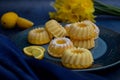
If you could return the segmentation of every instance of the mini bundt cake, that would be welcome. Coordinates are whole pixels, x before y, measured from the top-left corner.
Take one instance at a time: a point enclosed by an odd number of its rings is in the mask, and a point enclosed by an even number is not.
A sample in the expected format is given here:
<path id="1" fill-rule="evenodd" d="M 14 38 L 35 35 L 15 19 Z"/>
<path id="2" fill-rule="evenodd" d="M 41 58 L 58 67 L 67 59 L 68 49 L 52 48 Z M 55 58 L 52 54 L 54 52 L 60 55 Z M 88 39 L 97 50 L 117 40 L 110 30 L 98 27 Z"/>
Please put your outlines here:
<path id="1" fill-rule="evenodd" d="M 92 24 L 95 29 L 95 34 L 96 32 L 95 37 L 96 40 L 98 38 L 100 33 L 100 29 L 99 28 L 96 24 L 92 23 Z"/>
<path id="2" fill-rule="evenodd" d="M 70 39 L 63 37 L 65 38 L 56 38 L 51 41 L 48 47 L 48 52 L 51 56 L 59 58 L 62 56 L 65 49 L 72 48 L 73 46 L 73 44 L 70 40 Z"/>
<path id="3" fill-rule="evenodd" d="M 75 47 L 86 48 L 86 49 L 90 49 L 94 47 L 95 47 L 95 43 L 94 38 L 90 38 L 92 39 L 84 40 L 71 40 L 73 43 Z"/>
<path id="4" fill-rule="evenodd" d="M 45 44 L 49 42 L 50 42 L 50 40 L 49 36 L 47 32 L 44 28 L 34 28 L 36 29 L 31 29 L 33 30 L 29 31 L 28 36 L 28 42 L 32 44 L 36 44 L 40 45 Z"/>
<path id="5" fill-rule="evenodd" d="M 80 47 L 76 48 L 75 47 L 73 48 L 67 49 L 65 50 L 63 55 L 62 58 L 62 62 L 63 66 L 67 67 L 68 68 L 78 69 L 87 68 L 93 65 L 91 64 L 94 62 L 93 57 L 91 53 L 88 49 L 82 48 L 78 48 Z"/>
<path id="6" fill-rule="evenodd" d="M 85 20 L 84 22 L 93 26 L 94 27 L 95 37 L 93 38 L 97 39 L 99 36 L 100 30 L 98 26 L 96 24 L 89 20 Z"/>
<path id="7" fill-rule="evenodd" d="M 64 27 L 67 33 L 66 37 L 67 35 L 69 38 L 69 33 L 71 24 L 66 24 L 65 27 Z"/>
<path id="8" fill-rule="evenodd" d="M 63 25 L 61 25 L 55 20 L 49 20 L 49 21 L 45 23 L 45 27 L 49 34 L 51 35 L 52 33 L 53 37 L 57 38 L 58 37 L 62 37 L 66 36 L 67 32 L 66 31 L 62 26 Z"/>
<path id="9" fill-rule="evenodd" d="M 94 37 L 95 35 L 94 27 L 90 24 L 87 23 L 83 21 L 81 22 L 73 23 L 71 26 L 69 34 L 71 39 L 82 40 L 86 40 Z"/>

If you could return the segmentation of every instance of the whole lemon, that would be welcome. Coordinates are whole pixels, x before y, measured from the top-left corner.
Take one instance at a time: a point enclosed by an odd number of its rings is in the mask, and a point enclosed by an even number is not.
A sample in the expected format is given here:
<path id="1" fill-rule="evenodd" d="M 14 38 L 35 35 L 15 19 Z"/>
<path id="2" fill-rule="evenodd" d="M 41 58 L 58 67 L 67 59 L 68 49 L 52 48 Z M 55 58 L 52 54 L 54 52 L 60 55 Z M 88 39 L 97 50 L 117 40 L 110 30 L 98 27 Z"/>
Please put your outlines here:
<path id="1" fill-rule="evenodd" d="M 27 19 L 20 17 L 17 19 L 17 23 L 18 27 L 20 27 L 22 29 L 26 29 L 31 27 L 35 24 L 33 22 Z"/>
<path id="2" fill-rule="evenodd" d="M 4 28 L 10 29 L 15 27 L 18 17 L 18 15 L 14 12 L 8 12 L 4 14 L 3 14 L 1 18 L 1 23 Z"/>

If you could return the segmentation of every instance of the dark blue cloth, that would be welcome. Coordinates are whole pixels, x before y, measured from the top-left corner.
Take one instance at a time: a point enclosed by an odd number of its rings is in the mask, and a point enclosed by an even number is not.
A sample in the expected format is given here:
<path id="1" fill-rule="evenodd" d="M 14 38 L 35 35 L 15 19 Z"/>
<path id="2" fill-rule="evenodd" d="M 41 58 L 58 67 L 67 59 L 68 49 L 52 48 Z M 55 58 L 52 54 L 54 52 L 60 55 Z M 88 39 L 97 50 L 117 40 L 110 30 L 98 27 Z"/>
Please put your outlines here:
<path id="1" fill-rule="evenodd" d="M 8 38 L 2 35 L 0 35 L 0 79 L 3 80 L 105 80 L 105 79 L 96 75 L 91 74 L 83 72 L 82 72 L 79 74 L 66 69 L 51 63 L 45 60 L 44 59 L 40 61 L 32 58 L 26 57 L 24 57 L 24 53 L 21 52 Z"/>

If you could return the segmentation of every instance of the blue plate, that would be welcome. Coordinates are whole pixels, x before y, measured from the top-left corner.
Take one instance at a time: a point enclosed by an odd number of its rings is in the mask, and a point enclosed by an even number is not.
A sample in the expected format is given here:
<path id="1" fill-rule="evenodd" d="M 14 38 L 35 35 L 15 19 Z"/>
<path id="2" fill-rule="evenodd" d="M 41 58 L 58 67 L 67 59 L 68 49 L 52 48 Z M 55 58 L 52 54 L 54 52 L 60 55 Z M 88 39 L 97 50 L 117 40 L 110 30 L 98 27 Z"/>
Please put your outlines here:
<path id="1" fill-rule="evenodd" d="M 92 67 L 87 69 L 75 69 L 72 71 L 88 71 L 99 70 L 108 68 L 113 66 L 119 63 L 120 63 L 120 42 L 119 44 L 120 39 L 120 35 L 117 33 L 102 27 L 100 27 L 101 33 L 100 31 L 100 36 L 99 38 L 95 40 L 95 44 L 96 43 L 94 48 L 92 49 L 91 50 L 92 53 L 95 61 L 94 62 Z M 25 47 L 30 45 L 32 45 L 27 42 L 27 38 L 28 32 L 32 29 L 36 27 L 44 27 L 41 25 L 39 26 L 34 26 L 34 27 L 20 32 L 12 36 L 11 39 L 21 50 Z M 50 56 L 47 51 L 47 48 L 49 44 L 45 44 L 47 45 L 42 45 L 45 49 L 46 47 L 45 58 L 46 59 L 61 66 L 62 66 L 61 63 L 61 59 L 55 58 Z"/>

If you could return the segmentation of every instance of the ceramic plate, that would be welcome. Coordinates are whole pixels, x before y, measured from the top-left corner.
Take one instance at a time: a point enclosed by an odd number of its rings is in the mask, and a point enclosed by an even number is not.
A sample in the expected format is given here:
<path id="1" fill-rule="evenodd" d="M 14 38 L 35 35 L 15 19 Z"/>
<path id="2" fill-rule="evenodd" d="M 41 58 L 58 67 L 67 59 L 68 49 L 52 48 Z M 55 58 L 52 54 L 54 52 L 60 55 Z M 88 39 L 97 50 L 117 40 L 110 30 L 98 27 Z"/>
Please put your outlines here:
<path id="1" fill-rule="evenodd" d="M 87 69 L 75 69 L 72 71 L 91 71 L 105 69 L 113 66 L 119 63 L 120 63 L 120 41 L 119 43 L 120 39 L 120 35 L 117 33 L 105 28 L 101 27 L 100 28 L 100 32 L 101 30 L 99 38 L 95 40 L 95 46 L 92 50 L 91 48 L 92 55 L 93 53 L 94 61 L 93 66 Z M 16 34 L 11 37 L 12 41 L 15 42 L 15 43 L 21 50 L 26 46 L 32 45 L 27 42 L 27 38 L 28 32 L 32 29 L 36 27 L 43 27 L 41 24 L 40 26 L 36 26 L 32 28 L 25 30 Z M 42 45 L 45 49 L 46 47 L 45 58 L 46 59 L 61 66 L 62 66 L 61 63 L 61 59 L 55 58 L 50 56 L 47 51 L 47 48 L 49 44 L 45 44 L 47 45 Z"/>

